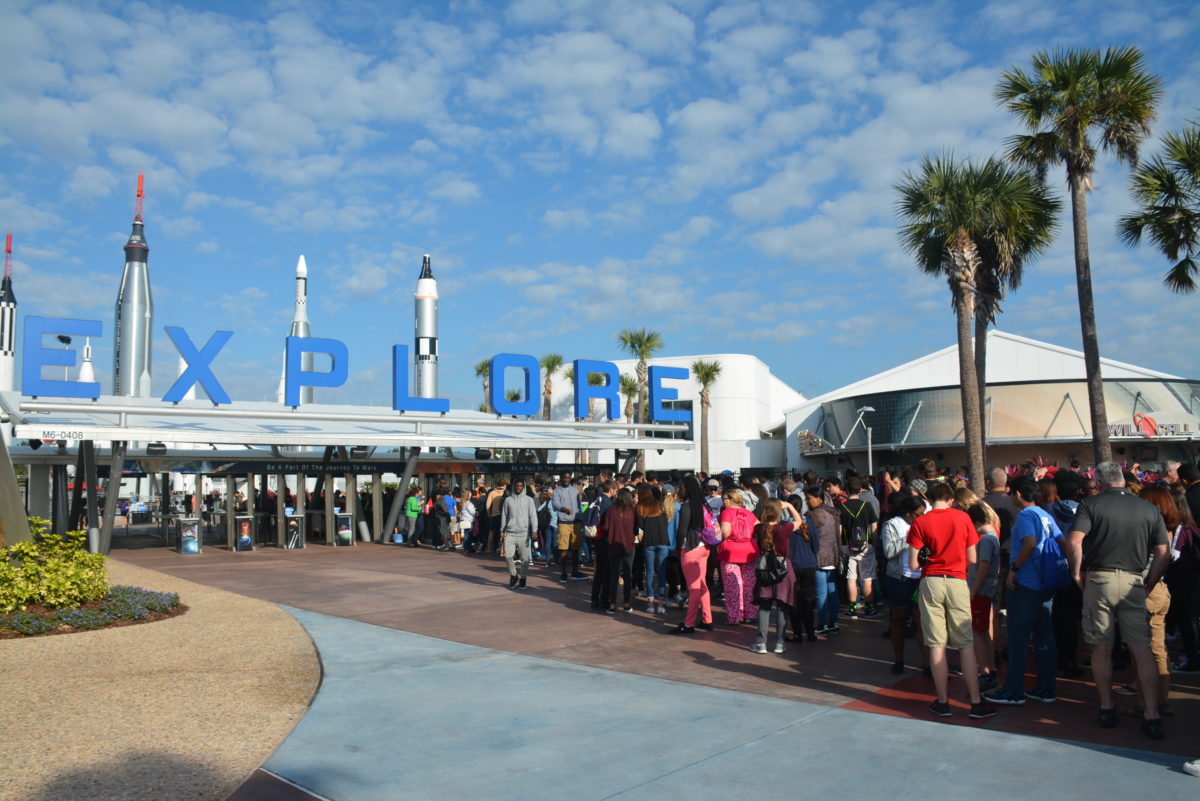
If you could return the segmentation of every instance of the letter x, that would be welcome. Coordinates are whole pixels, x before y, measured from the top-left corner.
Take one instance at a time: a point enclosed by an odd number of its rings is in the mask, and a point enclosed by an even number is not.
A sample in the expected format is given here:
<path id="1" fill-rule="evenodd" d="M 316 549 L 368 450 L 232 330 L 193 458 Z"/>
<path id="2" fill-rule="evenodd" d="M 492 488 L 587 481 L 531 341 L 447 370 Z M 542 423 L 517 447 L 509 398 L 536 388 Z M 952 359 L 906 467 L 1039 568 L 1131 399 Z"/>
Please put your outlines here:
<path id="1" fill-rule="evenodd" d="M 234 332 L 224 331 L 216 331 L 202 349 L 197 350 L 186 332 L 180 327 L 166 326 L 165 330 L 183 358 L 187 363 L 187 367 L 164 396 L 163 401 L 176 403 L 183 399 L 185 394 L 194 384 L 199 383 L 207 393 L 213 404 L 230 404 L 231 400 L 211 370 L 210 365 L 217 354 L 232 336 Z"/>

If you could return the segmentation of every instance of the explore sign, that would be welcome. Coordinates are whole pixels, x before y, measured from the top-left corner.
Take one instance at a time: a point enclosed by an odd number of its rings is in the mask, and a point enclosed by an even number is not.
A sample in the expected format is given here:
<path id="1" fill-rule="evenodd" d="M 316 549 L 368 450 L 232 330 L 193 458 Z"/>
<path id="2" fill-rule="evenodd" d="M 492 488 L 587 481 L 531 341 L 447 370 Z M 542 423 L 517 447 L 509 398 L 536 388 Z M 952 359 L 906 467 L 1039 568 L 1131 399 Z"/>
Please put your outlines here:
<path id="1" fill-rule="evenodd" d="M 54 335 L 102 337 L 103 325 L 100 321 L 26 316 L 22 352 L 22 396 L 97 399 L 101 395 L 99 383 L 43 378 L 43 367 L 73 367 L 76 363 L 76 351 L 45 347 L 44 337 Z M 346 344 L 336 339 L 287 336 L 285 348 L 285 405 L 294 409 L 300 407 L 302 387 L 340 387 L 348 378 L 349 353 Z M 489 364 L 489 401 L 496 415 L 534 417 L 540 413 L 541 398 L 534 388 L 540 381 L 540 362 L 532 355 L 502 353 L 493 356 Z M 161 400 L 165 403 L 178 404 L 192 387 L 199 384 L 215 405 L 233 403 L 212 370 L 212 361 L 233 336 L 233 332 L 217 331 L 199 348 L 183 328 L 165 325 L 165 330 L 187 366 Z M 573 362 L 575 418 L 589 418 L 589 400 L 602 400 L 607 420 L 619 419 L 619 373 L 616 365 L 608 361 L 577 359 Z M 650 366 L 648 379 L 648 415 L 651 422 L 691 422 L 691 410 L 665 408 L 665 402 L 679 399 L 677 389 L 662 385 L 664 380 L 688 380 L 690 371 L 681 367 Z M 439 398 L 412 398 L 408 393 L 409 355 L 407 345 L 392 346 L 393 411 L 449 412 L 449 400 Z M 324 354 L 330 358 L 329 371 L 304 370 L 302 366 L 307 354 Z M 516 385 L 521 387 L 520 400 L 507 399 L 508 374 L 519 373 Z M 588 379 L 593 374 L 604 376 L 604 383 L 592 386 Z"/>

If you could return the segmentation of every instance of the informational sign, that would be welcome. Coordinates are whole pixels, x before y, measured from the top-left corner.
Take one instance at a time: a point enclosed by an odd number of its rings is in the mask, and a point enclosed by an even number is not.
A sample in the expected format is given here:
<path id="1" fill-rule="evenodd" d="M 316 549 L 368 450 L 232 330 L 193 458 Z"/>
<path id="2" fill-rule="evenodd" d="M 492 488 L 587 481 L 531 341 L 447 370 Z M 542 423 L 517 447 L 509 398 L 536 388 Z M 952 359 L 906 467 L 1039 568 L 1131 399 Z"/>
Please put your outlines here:
<path id="1" fill-rule="evenodd" d="M 177 549 L 180 554 L 197 554 L 201 552 L 202 546 L 202 539 L 200 531 L 200 521 L 195 518 L 180 518 L 176 520 L 177 532 Z"/>

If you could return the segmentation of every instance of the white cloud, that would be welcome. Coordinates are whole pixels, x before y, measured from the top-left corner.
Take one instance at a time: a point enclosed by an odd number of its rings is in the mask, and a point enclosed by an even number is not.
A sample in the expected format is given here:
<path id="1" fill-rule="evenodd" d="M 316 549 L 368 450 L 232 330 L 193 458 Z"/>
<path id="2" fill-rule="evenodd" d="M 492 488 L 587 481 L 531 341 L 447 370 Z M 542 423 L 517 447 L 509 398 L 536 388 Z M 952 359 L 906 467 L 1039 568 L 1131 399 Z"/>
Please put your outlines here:
<path id="1" fill-rule="evenodd" d="M 475 183 L 458 177 L 450 177 L 429 191 L 430 196 L 438 199 L 451 201 L 457 203 L 466 203 L 478 200 L 482 195 L 481 191 Z"/>
<path id="2" fill-rule="evenodd" d="M 572 209 L 550 209 L 545 212 L 541 219 L 543 223 L 552 228 L 558 229 L 571 228 L 579 229 L 588 227 L 590 223 L 589 215 L 582 209 L 574 208 Z"/>
<path id="3" fill-rule="evenodd" d="M 116 176 L 108 169 L 93 165 L 81 165 L 76 167 L 66 187 L 66 194 L 69 199 L 78 202 L 86 202 L 110 196 L 117 182 Z"/>

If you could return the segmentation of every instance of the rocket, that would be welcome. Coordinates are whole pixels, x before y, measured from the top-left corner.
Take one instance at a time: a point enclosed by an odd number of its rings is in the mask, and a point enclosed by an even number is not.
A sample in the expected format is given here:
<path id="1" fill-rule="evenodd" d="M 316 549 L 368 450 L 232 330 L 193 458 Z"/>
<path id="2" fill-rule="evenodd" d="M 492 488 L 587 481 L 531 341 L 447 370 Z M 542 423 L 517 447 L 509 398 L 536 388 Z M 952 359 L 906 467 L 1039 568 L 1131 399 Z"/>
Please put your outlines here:
<path id="1" fill-rule="evenodd" d="M 83 383 L 95 382 L 95 377 L 92 359 L 92 349 L 90 343 L 90 337 L 86 337 L 82 356 L 82 360 L 77 373 L 77 381 Z"/>
<path id="2" fill-rule="evenodd" d="M 125 263 L 115 308 L 115 337 L 113 351 L 114 366 L 113 395 L 129 397 L 149 397 L 151 393 L 151 377 L 153 310 L 148 271 L 148 246 L 144 236 L 142 212 L 144 175 L 139 174 L 131 234 L 125 246 Z"/>
<path id="3" fill-rule="evenodd" d="M 415 377 L 414 398 L 436 398 L 438 391 L 438 300 L 437 282 L 432 273 L 430 256 L 426 254 L 423 259 L 422 270 L 418 280 L 415 295 L 415 339 L 414 343 L 415 363 Z"/>
<path id="4" fill-rule="evenodd" d="M 15 339 L 17 312 L 17 303 L 12 287 L 12 267 L 11 263 L 12 245 L 12 237 L 11 233 L 6 236 L 5 256 L 3 277 L 0 283 L 0 391 L 10 390 L 14 389 L 15 349 Z"/>
<path id="5" fill-rule="evenodd" d="M 298 337 L 310 337 L 311 333 L 307 311 L 307 294 L 308 272 L 304 256 L 300 254 L 295 271 L 295 287 L 294 310 L 289 336 Z M 277 391 L 277 402 L 283 405 L 285 398 L 286 372 L 286 352 L 285 350 L 283 367 Z M 302 357 L 302 370 L 312 372 L 314 363 L 314 355 L 306 352 Z M 312 404 L 313 388 L 305 385 L 301 390 L 301 404 Z"/>

